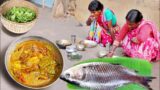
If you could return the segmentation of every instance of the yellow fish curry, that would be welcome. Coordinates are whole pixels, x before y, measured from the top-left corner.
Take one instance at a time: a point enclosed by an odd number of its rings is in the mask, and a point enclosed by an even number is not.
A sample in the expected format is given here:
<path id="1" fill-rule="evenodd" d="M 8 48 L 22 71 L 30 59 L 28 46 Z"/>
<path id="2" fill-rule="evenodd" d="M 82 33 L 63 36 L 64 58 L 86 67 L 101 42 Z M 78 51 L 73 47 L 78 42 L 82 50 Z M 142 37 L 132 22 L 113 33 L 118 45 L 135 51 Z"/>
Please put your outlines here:
<path id="1" fill-rule="evenodd" d="M 55 81 L 59 76 L 62 70 L 63 64 L 62 58 L 61 55 L 58 50 L 55 46 L 47 42 L 38 40 L 30 40 L 17 44 L 17 45 L 13 52 L 11 54 L 8 66 L 9 67 L 9 71 L 13 78 L 20 83 L 31 87 L 39 87 L 47 85 Z"/>

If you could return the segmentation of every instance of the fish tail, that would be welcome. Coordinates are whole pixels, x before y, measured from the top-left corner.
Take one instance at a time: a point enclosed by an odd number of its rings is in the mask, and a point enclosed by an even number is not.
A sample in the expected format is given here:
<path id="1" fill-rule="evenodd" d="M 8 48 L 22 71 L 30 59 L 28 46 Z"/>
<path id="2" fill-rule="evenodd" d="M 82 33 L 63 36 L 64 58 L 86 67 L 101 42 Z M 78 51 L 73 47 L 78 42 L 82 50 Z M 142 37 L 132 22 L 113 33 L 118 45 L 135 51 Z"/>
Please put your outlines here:
<path id="1" fill-rule="evenodd" d="M 146 87 L 147 88 L 149 89 L 147 90 L 154 90 L 150 87 L 149 82 L 150 82 L 157 77 L 143 77 L 143 79 L 140 83 Z"/>

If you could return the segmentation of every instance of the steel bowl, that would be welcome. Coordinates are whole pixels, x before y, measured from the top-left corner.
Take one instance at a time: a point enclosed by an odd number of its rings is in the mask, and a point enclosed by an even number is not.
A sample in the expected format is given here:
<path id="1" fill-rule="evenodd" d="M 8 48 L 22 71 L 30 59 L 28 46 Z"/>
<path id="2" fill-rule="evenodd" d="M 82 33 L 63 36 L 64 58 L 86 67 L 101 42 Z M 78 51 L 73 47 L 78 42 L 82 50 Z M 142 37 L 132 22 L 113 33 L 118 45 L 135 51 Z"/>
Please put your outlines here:
<path id="1" fill-rule="evenodd" d="M 10 77 L 16 82 L 22 86 L 27 87 L 25 88 L 36 89 L 42 89 L 47 87 L 55 83 L 56 83 L 56 81 L 59 77 L 62 71 L 63 67 L 63 59 L 61 54 L 59 50 L 55 45 L 53 45 L 55 44 L 50 41 L 42 37 L 36 36 L 29 36 L 27 37 L 22 37 L 12 42 L 8 48 L 5 54 L 5 67 Z M 59 53 L 57 54 L 59 58 L 59 60 L 56 60 L 59 62 L 61 69 L 60 67 L 60 72 L 58 73 L 57 74 L 55 78 L 57 79 L 53 80 L 50 82 L 44 85 L 40 86 L 29 86 L 19 82 L 19 81 L 14 78 L 14 76 L 12 76 L 11 72 L 9 70 L 9 65 L 11 54 L 15 49 L 17 45 L 17 44 L 21 43 L 25 41 L 27 41 L 28 40 L 37 40 L 46 42 L 50 44 L 55 48 L 55 52 Z"/>
<path id="2" fill-rule="evenodd" d="M 97 55 L 99 58 L 102 58 L 106 56 L 107 55 L 107 51 L 103 50 L 101 51 L 99 51 Z"/>
<path id="3" fill-rule="evenodd" d="M 77 44 L 76 47 L 78 51 L 84 51 L 85 50 L 85 46 L 82 44 Z"/>
<path id="4" fill-rule="evenodd" d="M 61 49 L 66 49 L 66 47 L 72 45 L 71 41 L 63 39 L 61 40 L 57 40 L 56 42 L 57 46 Z"/>
<path id="5" fill-rule="evenodd" d="M 66 48 L 66 52 L 69 53 L 76 52 L 77 50 L 75 45 L 70 45 L 72 46 L 67 46 Z"/>
<path id="6" fill-rule="evenodd" d="M 90 40 L 83 40 L 78 43 L 85 45 L 84 46 L 88 48 L 92 48 L 97 46 L 97 42 Z"/>
<path id="7" fill-rule="evenodd" d="M 72 53 L 67 53 L 67 56 L 69 60 L 80 60 L 82 58 L 82 54 L 81 54 L 78 52 L 70 52 Z"/>

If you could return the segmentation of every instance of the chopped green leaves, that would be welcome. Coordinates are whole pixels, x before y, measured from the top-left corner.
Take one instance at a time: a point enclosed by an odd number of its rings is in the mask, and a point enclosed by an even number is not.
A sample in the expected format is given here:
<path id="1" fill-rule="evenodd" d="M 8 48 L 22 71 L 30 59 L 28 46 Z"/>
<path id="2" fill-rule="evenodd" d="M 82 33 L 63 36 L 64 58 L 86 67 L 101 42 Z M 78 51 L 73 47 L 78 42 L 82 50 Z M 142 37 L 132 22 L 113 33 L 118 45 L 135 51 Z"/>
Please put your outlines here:
<path id="1" fill-rule="evenodd" d="M 26 7 L 12 7 L 12 8 L 7 11 L 7 12 L 3 14 L 4 17 L 9 20 L 14 22 L 23 23 L 29 22 L 35 19 L 36 17 L 36 13 L 32 10 Z"/>

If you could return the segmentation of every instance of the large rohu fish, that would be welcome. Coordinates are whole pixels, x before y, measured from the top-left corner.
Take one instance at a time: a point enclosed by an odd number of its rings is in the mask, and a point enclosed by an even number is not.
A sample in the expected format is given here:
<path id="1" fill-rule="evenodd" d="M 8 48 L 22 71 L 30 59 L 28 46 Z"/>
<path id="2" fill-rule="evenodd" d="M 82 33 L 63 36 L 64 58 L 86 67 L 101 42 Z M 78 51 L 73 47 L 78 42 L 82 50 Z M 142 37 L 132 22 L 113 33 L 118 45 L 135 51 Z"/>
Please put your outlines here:
<path id="1" fill-rule="evenodd" d="M 135 71 L 130 70 L 127 68 L 121 65 L 117 64 L 112 64 L 101 62 L 94 62 L 90 63 L 86 63 L 77 65 L 65 71 L 59 78 L 69 83 L 80 86 L 81 87 L 87 88 L 91 90 L 116 90 L 117 88 L 130 83 L 136 83 L 140 84 L 144 87 L 149 90 L 152 90 L 149 85 L 148 82 L 155 78 L 153 77 L 146 77 L 137 75 Z"/>

